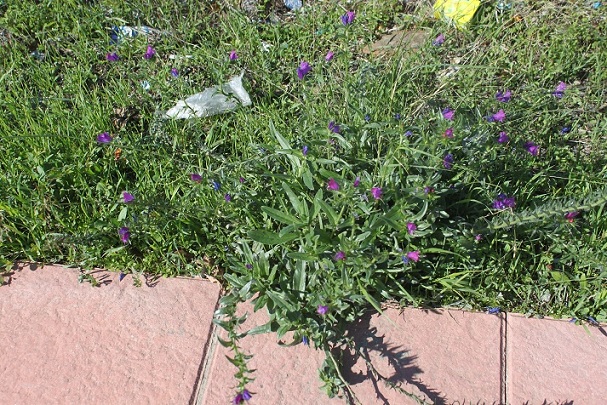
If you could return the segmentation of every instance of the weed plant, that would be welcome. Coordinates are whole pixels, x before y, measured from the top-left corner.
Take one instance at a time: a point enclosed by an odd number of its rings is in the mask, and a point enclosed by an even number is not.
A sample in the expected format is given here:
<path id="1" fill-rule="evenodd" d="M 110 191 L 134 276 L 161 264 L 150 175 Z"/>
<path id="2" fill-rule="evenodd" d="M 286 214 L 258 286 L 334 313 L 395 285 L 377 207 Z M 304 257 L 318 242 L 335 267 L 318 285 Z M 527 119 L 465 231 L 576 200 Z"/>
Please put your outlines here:
<path id="1" fill-rule="evenodd" d="M 238 367 L 235 404 L 249 399 L 251 375 L 238 342 L 248 334 L 294 332 L 294 343 L 310 344 L 328 354 L 320 373 L 328 393 L 356 400 L 341 374 L 336 348 L 358 349 L 342 332 L 371 307 L 378 311 L 386 300 L 413 306 L 454 306 L 473 309 L 492 307 L 529 314 L 606 321 L 607 285 L 606 152 L 607 25 L 604 10 L 591 8 L 586 2 L 518 1 L 513 9 L 499 10 L 494 1 L 484 1 L 467 31 L 461 32 L 431 17 L 430 2 L 372 1 L 352 4 L 310 0 L 300 12 L 287 14 L 268 3 L 253 20 L 230 1 L 68 1 L 60 2 L 0 1 L 1 120 L 0 257 L 8 267 L 15 260 L 70 263 L 89 269 L 99 266 L 140 276 L 208 275 L 220 279 L 227 290 L 215 321 L 228 331 L 224 344 L 234 349 L 233 363 Z M 167 120 L 160 116 L 177 101 L 241 73 L 254 104 L 227 114 L 191 120 Z M 237 304 L 247 300 L 270 314 L 270 322 L 247 332 L 239 329 L 245 318 L 236 315 Z M 393 30 L 417 34 L 422 43 L 404 42 L 392 50 L 372 49 L 371 44 Z M 131 37 L 111 36 L 114 26 L 150 26 L 156 31 Z"/>

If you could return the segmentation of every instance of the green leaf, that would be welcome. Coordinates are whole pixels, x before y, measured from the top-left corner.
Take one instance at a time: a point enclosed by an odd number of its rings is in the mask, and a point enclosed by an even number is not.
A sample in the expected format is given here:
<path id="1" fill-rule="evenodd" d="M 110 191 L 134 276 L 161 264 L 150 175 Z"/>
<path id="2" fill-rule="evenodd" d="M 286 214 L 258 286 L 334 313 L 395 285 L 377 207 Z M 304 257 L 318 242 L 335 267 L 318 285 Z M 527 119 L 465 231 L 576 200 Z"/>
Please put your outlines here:
<path id="1" fill-rule="evenodd" d="M 289 143 L 276 129 L 272 121 L 270 120 L 269 124 L 270 130 L 277 140 L 282 148 L 285 149 L 292 149 L 291 145 Z"/>
<path id="2" fill-rule="evenodd" d="M 295 269 L 293 275 L 293 290 L 300 292 L 304 292 L 306 288 L 306 269 L 307 265 L 306 261 L 300 260 L 296 260 L 295 265 Z"/>
<path id="3" fill-rule="evenodd" d="M 118 221 L 122 221 L 127 217 L 128 211 L 128 207 L 126 206 L 124 206 L 121 210 L 118 217 Z"/>
<path id="4" fill-rule="evenodd" d="M 328 204 L 323 200 L 318 198 L 315 198 L 315 203 L 316 205 L 317 203 L 320 208 L 327 216 L 332 225 L 334 226 L 338 225 L 339 217 L 335 210 Z"/>
<path id="5" fill-rule="evenodd" d="M 271 120 L 269 124 L 271 131 L 277 140 L 280 145 L 284 150 L 279 152 L 285 154 L 289 160 L 291 164 L 293 170 L 296 174 L 301 166 L 301 162 L 299 158 L 293 154 L 288 152 L 292 150 L 292 148 L 288 141 L 278 132 L 274 126 Z"/>
<path id="6" fill-rule="evenodd" d="M 110 255 L 111 255 L 125 249 L 126 246 L 122 246 L 118 247 L 109 249 L 104 252 L 104 257 Z"/>
<path id="7" fill-rule="evenodd" d="M 565 273 L 564 273 L 557 271 L 551 271 L 550 273 L 553 279 L 558 282 L 569 282 L 570 280 Z"/>
<path id="8" fill-rule="evenodd" d="M 290 258 L 298 260 L 311 261 L 313 261 L 318 260 L 318 256 L 302 252 L 291 252 L 286 255 Z"/>
<path id="9" fill-rule="evenodd" d="M 305 185 L 309 190 L 314 190 L 314 187 L 312 175 L 309 169 L 305 168 L 302 174 L 302 178 Z"/>
<path id="10" fill-rule="evenodd" d="M 264 205 L 261 209 L 272 218 L 278 221 L 288 225 L 296 224 L 300 222 L 299 219 L 292 215 Z"/>
<path id="11" fill-rule="evenodd" d="M 272 321 L 270 321 L 262 325 L 257 326 L 249 330 L 246 334 L 248 335 L 252 335 L 263 334 L 271 332 L 271 325 Z"/>
<path id="12" fill-rule="evenodd" d="M 269 297 L 274 303 L 274 304 L 280 308 L 290 311 L 294 310 L 293 304 L 289 302 L 286 294 L 282 292 L 278 292 L 270 290 L 267 290 L 266 293 Z"/>
<path id="13" fill-rule="evenodd" d="M 422 208 L 416 215 L 411 218 L 411 221 L 420 221 L 425 216 L 428 209 L 428 202 L 426 199 Z"/>
<path id="14" fill-rule="evenodd" d="M 293 207 L 298 214 L 302 217 L 308 217 L 308 210 L 307 205 L 298 198 L 288 184 L 282 181 L 282 188 L 286 193 Z"/>
<path id="15" fill-rule="evenodd" d="M 257 242 L 264 244 L 270 244 L 274 245 L 288 242 L 296 239 L 299 235 L 292 233 L 281 236 L 275 232 L 264 230 L 253 230 L 248 232 L 248 237 Z"/>

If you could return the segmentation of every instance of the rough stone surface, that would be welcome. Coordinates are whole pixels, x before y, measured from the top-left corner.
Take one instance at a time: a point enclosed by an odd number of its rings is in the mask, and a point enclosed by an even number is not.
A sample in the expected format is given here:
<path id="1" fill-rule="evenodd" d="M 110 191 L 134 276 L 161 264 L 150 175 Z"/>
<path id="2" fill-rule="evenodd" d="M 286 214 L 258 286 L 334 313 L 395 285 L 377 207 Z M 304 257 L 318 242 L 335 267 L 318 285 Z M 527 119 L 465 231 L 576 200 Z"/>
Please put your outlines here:
<path id="1" fill-rule="evenodd" d="M 128 404 L 145 403 L 186 404 L 192 400 L 219 291 L 219 286 L 199 279 L 159 279 L 149 286 L 134 287 L 131 275 L 118 282 L 118 273 L 96 272 L 95 276 L 102 284 L 95 289 L 88 283 L 78 284 L 78 270 L 50 266 L 38 267 L 34 265 L 14 272 L 10 284 L 0 288 L 0 403 L 23 404 Z"/>
<path id="2" fill-rule="evenodd" d="M 607 392 L 607 332 L 604 327 L 588 327 L 588 333 L 583 327 L 564 320 L 544 319 L 528 319 L 521 315 L 512 314 L 508 316 L 507 339 L 507 376 L 508 402 L 514 404 L 547 404 L 557 405 L 585 404 L 606 404 Z"/>
<path id="3" fill-rule="evenodd" d="M 322 352 L 300 345 L 285 347 L 279 346 L 275 334 L 249 335 L 241 341 L 244 352 L 255 356 L 248 362 L 249 368 L 256 369 L 253 375 L 255 379 L 247 388 L 254 394 L 249 404 L 343 404 L 342 400 L 328 398 L 320 388 L 322 384 L 317 371 L 323 360 Z M 214 348 L 206 380 L 203 380 L 198 398 L 197 405 L 218 404 L 229 404 L 236 394 L 234 373 L 238 370 L 227 360 L 226 355 L 233 355 L 228 349 L 217 343 Z M 243 304 L 239 309 L 240 315 L 248 311 L 249 317 L 241 327 L 241 332 L 265 323 L 269 320 L 265 308 L 255 313 L 251 304 Z M 226 332 L 219 327 L 216 332 L 222 339 L 226 339 Z"/>
<path id="4" fill-rule="evenodd" d="M 502 319 L 498 316 L 449 310 L 426 311 L 417 309 L 406 309 L 402 312 L 395 310 L 386 310 L 383 316 L 370 315 L 360 320 L 350 331 L 381 375 L 391 383 L 398 384 L 405 390 L 437 404 L 466 403 L 499 403 L 501 396 L 501 337 Z M 291 347 L 279 347 L 273 335 L 247 336 L 241 343 L 245 351 L 255 355 L 248 365 L 255 370 L 253 383 L 247 388 L 255 394 L 250 404 L 344 404 L 344 399 L 329 399 L 319 388 L 321 384 L 317 371 L 323 360 L 323 354 L 301 344 Z M 345 355 L 344 377 L 351 383 L 354 392 L 362 404 L 415 404 L 415 401 L 389 388 L 366 368 L 364 359 L 351 353 Z M 233 373 L 237 370 L 225 358 L 229 351 L 217 344 L 209 372 L 198 399 L 198 405 L 221 403 L 231 400 L 235 394 Z M 243 326 L 244 330 L 265 323 L 268 318 L 264 312 L 252 313 L 252 307 L 248 304 L 243 307 L 251 314 L 248 320 Z M 220 330 L 218 335 L 225 338 L 224 332 Z"/>
<path id="5" fill-rule="evenodd" d="M 358 342 L 367 348 L 370 357 L 378 372 L 390 382 L 401 385 L 404 390 L 417 395 L 427 401 L 435 404 L 472 403 L 499 403 L 501 396 L 501 341 L 502 317 L 454 310 L 425 310 L 408 308 L 403 310 L 386 310 L 382 316 L 374 315 L 368 321 L 363 319 L 356 327 L 354 332 Z M 350 381 L 355 382 L 354 389 L 363 404 L 415 404 L 416 402 L 391 389 L 387 388 L 384 383 L 373 378 L 373 374 L 368 371 L 363 360 L 359 358 L 348 373 Z"/>

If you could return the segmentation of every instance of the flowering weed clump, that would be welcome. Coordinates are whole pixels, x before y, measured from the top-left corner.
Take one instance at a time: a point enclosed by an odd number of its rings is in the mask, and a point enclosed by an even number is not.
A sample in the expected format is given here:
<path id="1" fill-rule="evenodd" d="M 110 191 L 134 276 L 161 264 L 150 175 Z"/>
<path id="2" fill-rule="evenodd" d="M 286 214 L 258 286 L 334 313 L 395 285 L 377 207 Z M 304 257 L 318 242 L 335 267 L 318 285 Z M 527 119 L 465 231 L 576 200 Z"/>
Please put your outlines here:
<path id="1" fill-rule="evenodd" d="M 233 403 L 244 403 L 264 392 L 257 392 L 240 341 L 253 333 L 295 334 L 293 342 L 325 351 L 327 359 L 319 373 L 328 393 L 353 397 L 335 354 L 340 348 L 362 352 L 344 331 L 371 308 L 380 312 L 385 300 L 404 305 L 442 305 L 606 320 L 607 221 L 603 211 L 607 200 L 604 86 L 607 74 L 596 61 L 607 59 L 607 50 L 599 43 L 606 33 L 600 16 L 580 2 L 570 15 L 544 1 L 519 11 L 497 13 L 486 3 L 467 32 L 460 32 L 398 2 L 364 2 L 347 11 L 328 1 L 309 2 L 306 13 L 291 14 L 278 22 L 254 21 L 219 1 L 202 5 L 206 12 L 197 14 L 180 2 L 161 2 L 153 8 L 145 2 L 124 2 L 107 9 L 101 2 L 75 9 L 71 18 L 52 23 L 57 32 L 42 29 L 52 16 L 60 15 L 54 2 L 31 9 L 24 2 L 2 7 L 1 21 L 16 42 L 0 51 L 6 72 L 7 90 L 0 96 L 7 109 L 0 128 L 5 152 L 0 162 L 5 178 L 0 188 L 0 258 L 7 262 L 26 259 L 76 264 L 86 269 L 102 266 L 139 277 L 147 273 L 170 275 L 205 274 L 221 280 L 227 288 L 215 321 L 227 331 L 222 343 L 233 350 L 233 363 L 237 368 Z M 242 72 L 254 105 L 212 118 L 178 121 L 159 118 L 176 101 Z M 405 31 L 427 31 L 426 41 L 417 48 L 403 44 L 394 54 L 366 51 L 387 21 Z M 111 21 L 132 19 L 133 26 L 143 17 L 161 33 L 123 38 L 102 34 Z M 245 318 L 237 315 L 237 304 L 248 300 L 269 313 L 269 322 L 248 331 L 239 330 Z M 561 27 L 555 33 L 540 29 L 557 18 Z"/>

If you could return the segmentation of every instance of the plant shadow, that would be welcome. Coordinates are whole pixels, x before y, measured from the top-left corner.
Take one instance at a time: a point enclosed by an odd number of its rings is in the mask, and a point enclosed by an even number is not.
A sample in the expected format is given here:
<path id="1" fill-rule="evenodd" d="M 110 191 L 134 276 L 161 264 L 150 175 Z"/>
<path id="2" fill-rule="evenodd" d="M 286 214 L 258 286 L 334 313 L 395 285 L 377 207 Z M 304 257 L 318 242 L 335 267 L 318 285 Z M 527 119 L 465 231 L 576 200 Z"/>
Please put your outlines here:
<path id="1" fill-rule="evenodd" d="M 383 394 L 382 383 L 388 389 L 392 388 L 398 391 L 410 392 L 410 388 L 415 388 L 417 392 L 436 405 L 447 405 L 447 400 L 441 392 L 423 383 L 419 376 L 424 371 L 416 365 L 417 356 L 413 355 L 402 346 L 386 344 L 384 335 L 379 336 L 377 328 L 371 325 L 372 312 L 367 312 L 364 316 L 347 328 L 346 335 L 352 338 L 356 350 L 346 349 L 341 352 L 343 364 L 342 372 L 345 379 L 352 386 L 368 381 L 372 382 L 377 398 L 385 405 L 391 405 L 390 400 Z M 362 360 L 366 365 L 366 370 L 356 365 Z M 381 365 L 375 365 L 379 360 L 381 361 Z"/>

